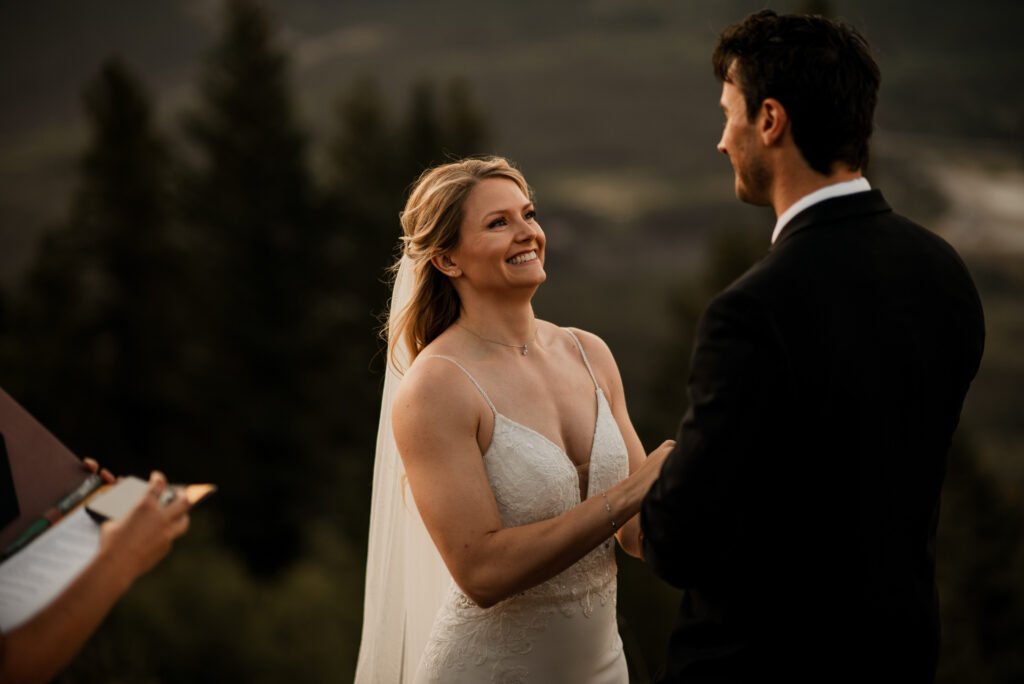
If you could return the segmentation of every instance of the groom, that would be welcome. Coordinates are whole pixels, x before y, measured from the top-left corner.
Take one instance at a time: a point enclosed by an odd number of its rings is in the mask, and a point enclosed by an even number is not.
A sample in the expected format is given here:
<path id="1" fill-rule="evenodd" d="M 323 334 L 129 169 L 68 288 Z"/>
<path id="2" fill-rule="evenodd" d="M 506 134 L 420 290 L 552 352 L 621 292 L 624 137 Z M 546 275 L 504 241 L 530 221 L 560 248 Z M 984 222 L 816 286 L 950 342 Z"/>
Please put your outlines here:
<path id="1" fill-rule="evenodd" d="M 736 197 L 751 204 L 773 206 L 777 217 L 768 255 L 711 302 L 699 325 L 688 387 L 691 406 L 682 423 L 676 447 L 644 502 L 642 516 L 645 559 L 664 580 L 686 590 L 659 682 L 928 682 L 934 679 L 939 647 L 938 603 L 935 579 L 935 534 L 947 454 L 968 387 L 978 368 L 984 340 L 983 310 L 969 274 L 954 250 L 938 237 L 894 212 L 863 176 L 880 74 L 863 38 L 853 27 L 818 17 L 780 16 L 767 9 L 724 31 L 712 57 L 726 123 L 718 148 L 734 165 Z"/>

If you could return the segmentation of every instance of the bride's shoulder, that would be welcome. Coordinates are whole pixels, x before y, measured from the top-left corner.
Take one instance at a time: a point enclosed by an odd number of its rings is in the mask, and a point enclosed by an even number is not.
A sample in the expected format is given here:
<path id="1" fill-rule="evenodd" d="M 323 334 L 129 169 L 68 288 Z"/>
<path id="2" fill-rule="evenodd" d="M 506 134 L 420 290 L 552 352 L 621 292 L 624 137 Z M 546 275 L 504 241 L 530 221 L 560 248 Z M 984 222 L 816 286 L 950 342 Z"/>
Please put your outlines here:
<path id="1" fill-rule="evenodd" d="M 455 359 L 442 353 L 443 349 L 432 349 L 429 344 L 414 360 L 403 376 L 396 395 L 396 402 L 436 408 L 449 407 L 457 409 L 474 404 L 473 386 L 464 379 L 467 373 Z"/>
<path id="2" fill-rule="evenodd" d="M 591 332 L 575 327 L 566 327 L 558 329 L 558 334 L 561 334 L 572 353 L 578 354 L 578 348 L 573 340 L 566 335 L 565 331 L 571 332 L 582 348 L 585 355 L 596 373 L 603 371 L 618 373 L 617 367 L 611 350 L 602 338 Z"/>
<path id="3" fill-rule="evenodd" d="M 475 435 L 483 416 L 488 409 L 474 389 L 458 366 L 438 356 L 420 353 L 403 376 L 395 393 L 391 408 L 393 429 L 398 446 L 404 457 L 430 453 L 437 444 L 447 443 L 455 436 Z"/>
<path id="4" fill-rule="evenodd" d="M 605 341 L 596 334 L 576 327 L 568 327 L 564 329 L 573 333 L 583 347 L 588 357 L 601 356 L 606 356 L 611 359 L 612 354 L 610 349 Z M 592 358 L 592 361 L 597 360 Z"/>

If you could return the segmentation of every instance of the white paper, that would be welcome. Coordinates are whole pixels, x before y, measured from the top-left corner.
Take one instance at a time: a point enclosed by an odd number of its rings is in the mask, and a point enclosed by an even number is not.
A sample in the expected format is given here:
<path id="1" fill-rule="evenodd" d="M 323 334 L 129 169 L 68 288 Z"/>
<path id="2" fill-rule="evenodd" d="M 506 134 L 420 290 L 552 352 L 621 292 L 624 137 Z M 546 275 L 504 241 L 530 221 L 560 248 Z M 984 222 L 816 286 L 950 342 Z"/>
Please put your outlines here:
<path id="1" fill-rule="evenodd" d="M 80 507 L 67 516 L 9 559 L 0 565 L 0 630 L 8 632 L 29 620 L 58 596 L 63 589 L 81 572 L 96 555 L 100 541 L 100 527 L 87 513 L 84 507 Z"/>

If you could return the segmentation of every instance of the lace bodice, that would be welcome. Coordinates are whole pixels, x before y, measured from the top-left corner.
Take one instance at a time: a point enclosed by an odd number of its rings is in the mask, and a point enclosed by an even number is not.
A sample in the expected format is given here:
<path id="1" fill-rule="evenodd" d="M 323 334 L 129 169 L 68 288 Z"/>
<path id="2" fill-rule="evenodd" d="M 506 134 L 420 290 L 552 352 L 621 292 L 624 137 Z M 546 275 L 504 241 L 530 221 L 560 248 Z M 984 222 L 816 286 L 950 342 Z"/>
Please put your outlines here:
<path id="1" fill-rule="evenodd" d="M 527 681 L 529 654 L 537 634 L 547 628 L 552 615 L 590 617 L 596 606 L 609 606 L 614 620 L 616 566 L 614 555 L 614 538 L 609 538 L 573 565 L 551 579 L 486 609 L 475 605 L 453 582 L 449 595 L 437 617 L 421 670 L 436 682 L 443 670 L 459 669 L 464 664 L 491 664 L 491 681 L 510 682 Z M 540 433 L 499 413 L 482 387 L 462 365 L 450 357 L 440 357 L 458 366 L 480 390 L 495 416 L 492 440 L 482 458 L 504 527 L 522 526 L 557 516 L 580 504 L 580 482 L 576 467 L 562 449 Z M 626 447 L 608 403 L 580 346 L 580 351 L 595 386 L 596 419 L 590 458 L 587 497 L 595 495 L 627 477 L 629 468 Z M 622 649 L 616 631 L 614 648 Z M 569 331 L 579 347 L 579 340 Z"/>

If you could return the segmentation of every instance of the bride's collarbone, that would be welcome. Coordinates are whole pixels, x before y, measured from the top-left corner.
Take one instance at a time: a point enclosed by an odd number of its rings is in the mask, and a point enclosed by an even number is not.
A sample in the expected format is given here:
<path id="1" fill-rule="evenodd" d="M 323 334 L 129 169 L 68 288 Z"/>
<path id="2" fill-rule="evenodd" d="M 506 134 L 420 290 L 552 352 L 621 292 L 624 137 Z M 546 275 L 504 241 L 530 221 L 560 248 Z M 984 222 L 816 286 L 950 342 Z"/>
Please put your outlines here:
<path id="1" fill-rule="evenodd" d="M 478 380 L 499 409 L 502 404 L 520 404 L 542 407 L 559 415 L 566 408 L 571 409 L 577 407 L 581 401 L 594 393 L 594 383 L 580 358 L 534 358 L 527 362 L 509 363 L 491 362 L 478 366 Z"/>
<path id="2" fill-rule="evenodd" d="M 580 360 L 580 373 L 574 373 L 575 368 L 562 366 L 549 367 L 538 365 L 530 370 L 494 369 L 479 380 L 494 404 L 496 411 L 506 419 L 538 433 L 561 448 L 577 468 L 588 464 L 597 417 L 593 382 Z M 490 427 L 485 420 L 481 427 L 490 441 Z"/>

